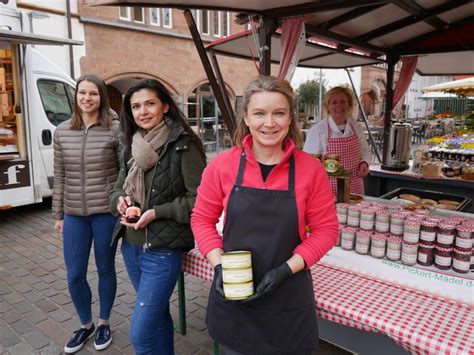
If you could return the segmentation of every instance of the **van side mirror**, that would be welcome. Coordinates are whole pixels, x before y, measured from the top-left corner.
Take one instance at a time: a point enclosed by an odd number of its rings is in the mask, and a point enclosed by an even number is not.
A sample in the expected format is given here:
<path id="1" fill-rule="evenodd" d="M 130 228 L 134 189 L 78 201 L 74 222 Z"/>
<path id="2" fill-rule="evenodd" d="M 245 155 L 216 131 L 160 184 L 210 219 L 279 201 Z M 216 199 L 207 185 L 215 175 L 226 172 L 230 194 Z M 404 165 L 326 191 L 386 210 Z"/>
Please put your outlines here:
<path id="1" fill-rule="evenodd" d="M 48 129 L 44 129 L 42 132 L 42 141 L 43 145 L 47 146 L 52 144 L 52 134 L 50 130 Z"/>

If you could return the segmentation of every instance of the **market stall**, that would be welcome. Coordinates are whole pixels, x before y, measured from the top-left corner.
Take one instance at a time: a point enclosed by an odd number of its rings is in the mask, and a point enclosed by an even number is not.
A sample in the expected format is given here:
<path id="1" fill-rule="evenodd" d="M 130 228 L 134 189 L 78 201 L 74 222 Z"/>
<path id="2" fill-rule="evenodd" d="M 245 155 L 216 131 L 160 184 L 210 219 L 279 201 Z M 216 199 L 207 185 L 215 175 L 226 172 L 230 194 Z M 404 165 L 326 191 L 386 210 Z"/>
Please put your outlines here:
<path id="1" fill-rule="evenodd" d="M 320 336 L 356 352 L 402 354 L 405 350 L 412 353 L 468 353 L 474 349 L 474 325 L 472 321 L 474 314 L 474 275 L 455 268 L 465 269 L 474 266 L 474 260 L 461 254 L 463 243 L 468 241 L 470 249 L 474 232 L 474 216 L 467 213 L 439 211 L 433 213 L 404 211 L 401 205 L 378 198 L 365 197 L 363 201 L 356 204 L 338 204 L 338 215 L 341 233 L 339 245 L 331 250 L 320 262 L 311 268 L 317 309 L 320 320 Z M 186 273 L 211 282 L 214 270 L 198 250 L 194 249 L 185 255 L 183 269 Z M 446 244 L 453 245 L 449 263 L 444 263 Z M 415 238 L 422 247 L 414 249 L 411 243 Z M 384 239 L 382 231 L 393 232 L 390 238 Z M 452 231 L 457 228 L 458 235 Z"/>
<path id="2" fill-rule="evenodd" d="M 246 54 L 247 59 L 258 55 L 259 74 L 269 75 L 271 62 L 275 59 L 272 42 L 273 35 L 283 22 L 299 17 L 304 19 L 306 39 L 313 41 L 314 54 L 304 59 L 308 67 L 328 67 L 337 61 L 343 67 L 351 66 L 350 58 L 381 61 L 387 68 L 385 106 L 391 108 L 403 95 L 411 78 L 407 76 L 399 81 L 394 93 L 394 68 L 401 58 L 405 58 L 402 71 L 409 67 L 425 74 L 474 73 L 472 54 L 474 43 L 472 18 L 474 10 L 470 1 L 441 1 L 433 4 L 416 0 L 392 1 L 300 1 L 294 0 L 225 2 L 221 1 L 145 0 L 88 0 L 88 3 L 129 6 L 172 6 L 184 9 L 187 22 L 229 132 L 234 130 L 233 112 L 225 98 L 225 74 L 220 73 L 215 52 L 206 52 L 191 14 L 189 8 L 218 9 L 243 12 L 240 23 L 258 23 L 258 28 L 253 30 L 252 39 L 257 42 L 254 54 Z M 358 257 L 371 258 L 348 251 L 335 249 L 311 269 L 319 317 L 331 321 L 322 324 L 321 335 L 360 352 L 396 353 L 402 351 L 393 344 L 370 338 L 374 333 L 386 335 L 407 351 L 417 353 L 468 353 L 474 350 L 473 303 L 413 288 L 398 281 L 378 278 L 357 267 Z M 395 270 L 404 272 L 407 278 L 421 274 L 443 276 L 432 276 L 447 290 L 457 290 L 451 285 L 460 283 L 470 287 L 462 293 L 472 295 L 472 277 L 446 275 L 435 270 L 420 272 L 417 266 L 404 264 Z M 212 280 L 212 268 L 196 249 L 185 256 L 184 271 L 207 280 Z M 390 155 L 391 113 L 389 108 L 385 113 L 384 136 L 384 164 Z M 294 47 L 292 51 L 283 51 L 277 57 L 281 63 L 293 61 Z M 344 337 L 353 328 L 365 331 L 356 335 Z M 410 260 L 418 250 L 412 246 L 407 248 Z M 337 263 L 337 259 L 348 260 L 345 267 Z M 334 328 L 341 323 L 345 329 Z M 415 279 L 410 285 L 421 284 Z M 382 263 L 387 260 L 382 258 L 375 263 Z M 282 41 L 286 49 L 289 42 Z M 366 235 L 360 237 L 367 240 Z"/>

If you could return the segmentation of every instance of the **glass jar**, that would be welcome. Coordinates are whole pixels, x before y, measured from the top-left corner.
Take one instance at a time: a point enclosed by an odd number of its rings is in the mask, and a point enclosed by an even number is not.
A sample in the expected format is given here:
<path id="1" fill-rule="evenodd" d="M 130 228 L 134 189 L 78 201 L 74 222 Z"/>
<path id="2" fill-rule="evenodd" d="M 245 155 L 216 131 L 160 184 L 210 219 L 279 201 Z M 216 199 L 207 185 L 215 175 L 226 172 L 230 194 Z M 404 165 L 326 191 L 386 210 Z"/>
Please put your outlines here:
<path id="1" fill-rule="evenodd" d="M 438 230 L 436 240 L 437 244 L 441 246 L 446 248 L 451 247 L 453 246 L 454 242 L 456 227 L 454 224 L 452 224 L 445 222 L 440 222 L 438 225 Z"/>
<path id="2" fill-rule="evenodd" d="M 350 205 L 348 208 L 348 212 L 347 225 L 351 227 L 359 227 L 360 221 L 360 207 L 356 205 Z"/>
<path id="3" fill-rule="evenodd" d="M 410 219 L 406 219 L 404 223 L 404 228 L 403 241 L 407 243 L 418 243 L 420 234 L 420 229 L 421 223 L 417 220 Z"/>
<path id="4" fill-rule="evenodd" d="M 403 242 L 402 245 L 401 258 L 401 262 L 406 265 L 415 265 L 417 261 L 418 243 L 412 243 L 414 244 Z"/>
<path id="5" fill-rule="evenodd" d="M 375 223 L 375 229 L 376 231 L 381 233 L 385 233 L 389 232 L 390 222 L 390 215 L 388 211 L 384 210 L 380 210 L 376 212 Z"/>
<path id="6" fill-rule="evenodd" d="M 390 234 L 399 236 L 403 235 L 404 225 L 404 219 L 402 214 L 396 212 L 391 214 L 390 219 Z"/>
<path id="7" fill-rule="evenodd" d="M 356 229 L 351 227 L 343 227 L 341 231 L 341 248 L 345 250 L 352 250 L 354 249 L 354 245 Z"/>
<path id="8" fill-rule="evenodd" d="M 382 258 L 385 256 L 386 246 L 387 236 L 386 234 L 378 233 L 373 233 L 371 237 L 371 242 L 370 255 L 373 257 L 378 258 Z"/>
<path id="9" fill-rule="evenodd" d="M 355 250 L 357 253 L 365 255 L 369 253 L 370 245 L 370 239 L 371 233 L 366 231 L 360 230 L 356 232 L 356 241 Z"/>
<path id="10" fill-rule="evenodd" d="M 455 272 L 462 273 L 468 273 L 470 268 L 470 259 L 471 261 L 472 250 L 467 251 L 463 249 L 454 248 L 454 255 L 452 264 L 452 268 Z"/>
<path id="11" fill-rule="evenodd" d="M 435 247 L 435 267 L 442 270 L 447 270 L 451 268 L 453 252 L 453 247 L 444 247 L 437 245 Z"/>
<path id="12" fill-rule="evenodd" d="M 402 237 L 399 236 L 389 235 L 387 239 L 387 246 L 386 255 L 387 259 L 394 261 L 400 260 L 401 254 L 402 241 Z"/>
<path id="13" fill-rule="evenodd" d="M 371 231 L 374 229 L 375 215 L 375 209 L 374 209 L 370 207 L 365 209 L 361 210 L 360 219 L 360 228 L 364 230 Z"/>
<path id="14" fill-rule="evenodd" d="M 463 224 L 462 225 L 458 225 L 456 228 L 457 232 L 457 238 L 468 239 L 473 239 L 474 237 L 474 226 L 471 226 Z"/>
<path id="15" fill-rule="evenodd" d="M 427 243 L 421 243 L 419 244 L 418 253 L 418 264 L 425 266 L 429 266 L 433 265 L 434 261 L 434 250 L 435 246 L 434 243 L 429 244 Z"/>
<path id="16" fill-rule="evenodd" d="M 345 224 L 347 223 L 348 207 L 349 205 L 346 203 L 337 203 L 336 205 L 337 215 L 339 223 L 340 224 Z"/>
<path id="17" fill-rule="evenodd" d="M 433 221 L 427 220 L 425 220 L 421 222 L 420 238 L 420 241 L 425 242 L 432 243 L 430 242 L 435 242 L 436 238 L 437 230 L 437 223 Z"/>

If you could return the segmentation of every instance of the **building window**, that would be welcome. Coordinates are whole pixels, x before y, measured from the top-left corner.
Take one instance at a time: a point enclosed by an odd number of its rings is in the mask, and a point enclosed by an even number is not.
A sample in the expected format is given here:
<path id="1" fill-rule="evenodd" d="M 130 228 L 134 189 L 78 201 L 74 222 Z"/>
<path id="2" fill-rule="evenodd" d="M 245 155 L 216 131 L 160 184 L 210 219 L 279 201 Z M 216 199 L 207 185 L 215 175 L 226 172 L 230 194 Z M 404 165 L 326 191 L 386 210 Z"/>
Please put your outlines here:
<path id="1" fill-rule="evenodd" d="M 144 9 L 141 7 L 134 7 L 133 10 L 133 21 L 135 22 L 144 23 Z"/>
<path id="2" fill-rule="evenodd" d="M 214 11 L 213 14 L 213 30 L 214 36 L 219 37 L 221 36 L 221 24 L 220 11 Z"/>
<path id="3" fill-rule="evenodd" d="M 163 27 L 169 28 L 172 28 L 172 12 L 171 8 L 164 8 L 162 9 Z"/>
<path id="4" fill-rule="evenodd" d="M 201 13 L 201 22 L 202 26 L 201 31 L 202 34 L 209 35 L 210 33 L 210 11 L 204 10 L 205 11 L 200 11 Z"/>
<path id="5" fill-rule="evenodd" d="M 230 33 L 230 29 L 229 12 L 225 11 L 223 11 L 222 14 L 222 33 L 223 37 L 227 37 Z"/>
<path id="6" fill-rule="evenodd" d="M 160 9 L 158 8 L 150 8 L 150 24 L 158 26 L 160 26 Z"/>
<path id="7" fill-rule="evenodd" d="M 119 17 L 121 20 L 125 20 L 129 21 L 131 20 L 130 11 L 130 7 L 120 7 L 119 10 Z"/>

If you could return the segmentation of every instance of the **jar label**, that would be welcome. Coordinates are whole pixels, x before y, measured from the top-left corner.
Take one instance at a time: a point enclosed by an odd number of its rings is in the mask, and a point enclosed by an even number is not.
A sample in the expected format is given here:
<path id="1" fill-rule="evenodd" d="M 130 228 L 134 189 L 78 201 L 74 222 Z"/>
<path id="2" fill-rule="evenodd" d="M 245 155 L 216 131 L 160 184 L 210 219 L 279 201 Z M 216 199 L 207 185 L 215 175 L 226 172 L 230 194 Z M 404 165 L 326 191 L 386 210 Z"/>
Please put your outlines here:
<path id="1" fill-rule="evenodd" d="M 356 244 L 355 251 L 362 254 L 367 254 L 369 249 L 369 245 L 367 244 Z"/>
<path id="2" fill-rule="evenodd" d="M 435 240 L 436 236 L 436 232 L 433 232 L 421 231 L 420 235 L 420 239 L 424 241 L 428 241 L 431 242 Z"/>
<path id="3" fill-rule="evenodd" d="M 349 215 L 347 220 L 347 224 L 350 226 L 354 227 L 358 227 L 359 225 L 359 217 L 356 217 Z"/>
<path id="4" fill-rule="evenodd" d="M 437 242 L 443 244 L 451 245 L 453 243 L 454 239 L 454 235 L 452 234 L 446 234 L 438 233 L 437 238 Z"/>
<path id="5" fill-rule="evenodd" d="M 389 216 L 377 215 L 376 216 L 376 222 L 385 223 L 389 224 Z"/>
<path id="6" fill-rule="evenodd" d="M 353 240 L 350 240 L 342 239 L 341 244 L 341 248 L 348 250 L 352 250 L 353 248 Z"/>
<path id="7" fill-rule="evenodd" d="M 362 219 L 360 222 L 360 228 L 364 229 L 365 230 L 372 230 L 374 226 L 374 220 L 366 220 Z"/>
<path id="8" fill-rule="evenodd" d="M 351 242 L 352 244 L 352 240 L 353 241 L 355 237 L 354 233 L 348 233 L 342 232 L 341 236 L 343 241 L 346 240 Z"/>
<path id="9" fill-rule="evenodd" d="M 404 262 L 412 264 L 412 263 L 416 263 L 417 258 L 417 254 L 412 254 L 402 253 L 401 259 L 403 263 Z"/>
<path id="10" fill-rule="evenodd" d="M 470 267 L 470 262 L 468 261 L 462 261 L 455 258 L 453 260 L 453 268 L 464 271 L 468 271 Z"/>
<path id="11" fill-rule="evenodd" d="M 372 246 L 371 249 L 371 255 L 375 257 L 383 257 L 385 254 L 385 248 L 376 247 Z"/>
<path id="12" fill-rule="evenodd" d="M 426 263 L 428 259 L 428 255 L 425 253 L 423 253 L 419 252 L 418 255 L 418 261 L 425 263 Z"/>
<path id="13" fill-rule="evenodd" d="M 375 228 L 378 232 L 385 233 L 389 231 L 389 226 L 390 226 L 388 222 L 387 223 L 378 221 L 376 221 L 375 226 Z"/>
<path id="14" fill-rule="evenodd" d="M 471 248 L 472 246 L 472 241 L 469 239 L 468 239 L 457 237 L 455 241 L 456 246 L 463 248 Z"/>
<path id="15" fill-rule="evenodd" d="M 470 232 L 462 231 L 458 230 L 457 233 L 459 237 L 464 238 L 472 238 L 471 234 L 473 233 Z"/>
<path id="16" fill-rule="evenodd" d="M 452 261 L 452 257 L 446 257 L 438 255 L 435 255 L 435 263 L 442 266 L 450 266 Z"/>
<path id="17" fill-rule="evenodd" d="M 417 233 L 410 233 L 406 231 L 404 233 L 403 239 L 405 242 L 412 243 L 417 243 L 419 239 L 419 234 Z"/>
<path id="18" fill-rule="evenodd" d="M 390 233 L 396 235 L 402 235 L 403 233 L 403 225 L 390 224 Z"/>
<path id="19" fill-rule="evenodd" d="M 338 218 L 338 222 L 341 224 L 345 224 L 347 221 L 347 215 L 345 214 L 339 214 L 338 212 L 337 216 Z"/>
<path id="20" fill-rule="evenodd" d="M 401 250 L 400 249 L 396 250 L 392 249 L 387 249 L 386 256 L 387 254 L 387 257 L 393 260 L 397 260 L 399 259 L 401 254 Z"/>

